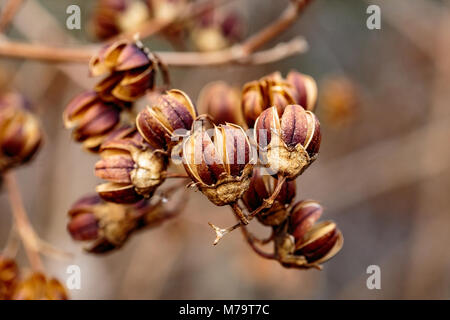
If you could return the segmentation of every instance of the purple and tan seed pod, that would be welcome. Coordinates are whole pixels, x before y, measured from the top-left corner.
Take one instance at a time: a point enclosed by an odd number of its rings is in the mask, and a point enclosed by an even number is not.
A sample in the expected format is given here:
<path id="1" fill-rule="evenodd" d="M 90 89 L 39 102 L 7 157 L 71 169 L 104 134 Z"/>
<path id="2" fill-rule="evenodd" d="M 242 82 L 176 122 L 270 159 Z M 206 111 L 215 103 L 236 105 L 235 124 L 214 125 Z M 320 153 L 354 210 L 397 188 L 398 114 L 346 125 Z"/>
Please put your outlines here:
<path id="1" fill-rule="evenodd" d="M 214 134 L 211 138 L 204 128 L 197 129 L 184 141 L 182 154 L 183 162 L 186 171 L 200 191 L 208 197 L 208 199 L 216 205 L 221 206 L 233 203 L 240 199 L 248 188 L 250 183 L 250 178 L 253 168 L 253 160 L 250 142 L 243 129 L 237 125 L 231 124 L 214 126 Z"/>
<path id="2" fill-rule="evenodd" d="M 35 115 L 33 115 L 29 109 L 29 104 L 23 96 L 15 93 L 8 93 L 0 98 L 0 172 L 1 172 L 29 161 L 36 153 L 42 141 L 42 130 L 39 122 Z"/>
<path id="3" fill-rule="evenodd" d="M 321 268 L 320 264 L 329 260 L 339 252 L 343 245 L 343 238 L 342 234 L 334 222 L 330 221 L 317 222 L 323 212 L 323 208 L 318 202 L 311 200 L 304 200 L 295 204 L 291 209 L 289 223 L 287 226 L 287 233 L 278 240 L 277 249 L 280 263 L 287 267 L 306 268 Z"/>
<path id="4" fill-rule="evenodd" d="M 126 10 L 130 0 L 99 0 L 96 5 L 94 9 L 93 13 L 90 19 L 90 24 L 89 26 L 92 32 L 97 38 L 101 40 L 105 40 L 114 36 L 118 34 L 122 31 L 119 22 L 119 18 Z"/>
<path id="5" fill-rule="evenodd" d="M 292 95 L 296 103 L 297 104 L 302 106 L 305 110 L 314 112 L 316 106 L 318 91 L 316 82 L 311 76 L 303 74 L 294 70 L 293 70 L 288 73 L 286 80 L 292 87 Z"/>
<path id="6" fill-rule="evenodd" d="M 107 180 L 108 182 L 97 186 L 96 190 L 101 197 L 108 201 L 119 203 L 134 203 L 144 198 L 148 198 L 152 196 L 157 187 L 163 183 L 165 179 L 164 174 L 168 165 L 168 158 L 167 154 L 157 151 L 145 142 L 141 135 L 135 130 L 131 135 L 121 139 L 114 139 L 103 144 L 100 149 L 101 160 L 98 161 L 95 166 L 95 175 L 100 178 Z"/>
<path id="7" fill-rule="evenodd" d="M 276 107 L 272 107 L 264 111 L 258 118 L 255 123 L 254 134 L 254 139 L 258 144 L 260 152 L 267 159 L 265 165 L 275 172 L 291 180 L 294 179 L 304 171 L 317 157 L 321 141 L 320 126 L 318 119 L 311 111 L 305 111 L 300 105 L 289 105 L 284 110 L 280 119 Z"/>
<path id="8" fill-rule="evenodd" d="M 187 132 L 191 130 L 193 122 L 196 118 L 197 114 L 196 110 L 191 100 L 186 93 L 180 90 L 172 89 L 159 96 L 155 105 L 147 107 L 139 113 L 136 119 L 136 125 L 138 130 L 147 142 L 155 148 L 168 151 L 178 142 L 175 138 L 175 135 L 183 134 L 181 131 Z"/>
<path id="9" fill-rule="evenodd" d="M 249 188 L 242 198 L 243 201 L 250 213 L 251 212 L 257 209 L 264 204 L 264 200 L 270 197 L 273 193 L 278 183 L 279 180 L 269 175 L 265 175 L 261 174 L 262 168 L 255 168 L 251 179 Z M 295 181 L 288 181 L 283 184 L 282 188 L 271 207 L 260 212 L 257 216 L 258 219 L 262 224 L 270 226 L 276 226 L 281 224 L 288 216 L 288 207 L 295 196 L 296 192 L 296 186 Z"/>
<path id="10" fill-rule="evenodd" d="M 107 136 L 120 127 L 121 119 L 123 108 L 119 107 L 117 104 L 103 101 L 97 93 L 93 91 L 85 91 L 78 95 L 69 102 L 63 114 L 63 119 L 65 127 L 73 130 L 72 134 L 74 139 L 79 142 L 82 142 L 86 149 L 96 152 L 101 144 Z"/>
<path id="11" fill-rule="evenodd" d="M 172 212 L 166 210 L 163 206 L 161 200 L 153 203 L 146 199 L 140 201 L 132 205 L 121 205 L 105 201 L 96 194 L 83 197 L 73 204 L 68 213 L 70 219 L 67 226 L 68 231 L 74 240 L 88 242 L 87 251 L 93 253 L 105 253 L 122 247 L 129 237 L 135 232 L 144 228 L 155 227 L 174 215 Z"/>
<path id="12" fill-rule="evenodd" d="M 95 90 L 104 101 L 108 101 L 116 99 L 125 102 L 133 102 L 145 94 L 148 90 L 152 90 L 155 86 L 156 62 L 149 58 L 149 54 L 135 43 L 125 40 L 120 40 L 104 47 L 95 55 L 91 59 L 89 63 L 90 74 L 93 76 L 108 75 L 96 85 Z"/>
<path id="13" fill-rule="evenodd" d="M 201 90 L 198 98 L 197 105 L 201 113 L 206 113 L 212 117 L 214 124 L 219 125 L 219 124 L 232 123 L 236 124 L 242 127 L 245 125 L 240 104 L 241 102 L 239 90 L 229 85 L 223 81 L 216 81 L 208 84 Z"/>
<path id="14" fill-rule="evenodd" d="M 262 78 L 257 81 L 253 81 L 245 84 L 243 88 L 242 95 L 241 107 L 246 122 L 249 127 L 253 127 L 256 120 L 264 110 L 272 106 L 276 106 L 280 117 L 286 105 L 295 104 L 296 102 L 293 95 L 293 88 L 288 82 L 284 80 L 279 72 L 275 72 Z"/>
<path id="15" fill-rule="evenodd" d="M 24 280 L 20 281 L 17 286 L 12 297 L 13 300 L 68 300 L 69 298 L 66 290 L 59 280 L 53 278 L 49 278 L 44 274 L 40 272 L 33 272 L 27 276 Z"/>

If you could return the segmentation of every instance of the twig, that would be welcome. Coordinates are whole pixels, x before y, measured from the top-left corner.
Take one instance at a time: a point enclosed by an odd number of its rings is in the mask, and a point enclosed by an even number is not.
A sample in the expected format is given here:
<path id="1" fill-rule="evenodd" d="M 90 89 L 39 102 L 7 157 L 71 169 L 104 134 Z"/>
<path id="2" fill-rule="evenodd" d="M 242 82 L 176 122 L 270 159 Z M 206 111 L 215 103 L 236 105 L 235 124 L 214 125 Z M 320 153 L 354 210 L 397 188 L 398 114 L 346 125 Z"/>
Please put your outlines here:
<path id="1" fill-rule="evenodd" d="M 20 8 L 23 2 L 23 0 L 9 0 L 3 8 L 1 12 L 0 19 L 0 33 L 3 33 L 9 25 L 10 23 L 14 18 L 16 14 Z"/>
<path id="2" fill-rule="evenodd" d="M 219 65 L 231 63 L 260 64 L 274 62 L 295 54 L 305 52 L 307 49 L 306 41 L 302 38 L 295 38 L 286 43 L 280 43 L 271 49 L 254 53 L 257 49 L 277 36 L 291 25 L 311 0 L 298 0 L 291 3 L 283 13 L 276 21 L 241 43 L 225 49 L 213 52 L 155 52 L 167 65 L 174 66 L 202 66 Z M 31 44 L 9 41 L 0 42 L 0 56 L 33 59 L 55 62 L 88 62 L 94 53 L 96 48 L 68 48 L 54 47 L 36 44 Z"/>
<path id="3" fill-rule="evenodd" d="M 11 171 L 7 171 L 4 175 L 5 184 L 7 189 L 11 207 L 17 228 L 21 237 L 30 263 L 33 269 L 41 271 L 44 269 L 41 258 L 39 254 L 39 241 L 32 227 L 25 211 L 21 196 L 14 173 Z"/>
<path id="4" fill-rule="evenodd" d="M 247 242 L 253 250 L 256 253 L 262 257 L 266 259 L 276 259 L 276 257 L 274 253 L 267 253 L 263 251 L 258 247 L 257 247 L 255 243 L 255 239 L 248 231 L 246 227 L 247 226 L 242 226 L 241 230 Z"/>

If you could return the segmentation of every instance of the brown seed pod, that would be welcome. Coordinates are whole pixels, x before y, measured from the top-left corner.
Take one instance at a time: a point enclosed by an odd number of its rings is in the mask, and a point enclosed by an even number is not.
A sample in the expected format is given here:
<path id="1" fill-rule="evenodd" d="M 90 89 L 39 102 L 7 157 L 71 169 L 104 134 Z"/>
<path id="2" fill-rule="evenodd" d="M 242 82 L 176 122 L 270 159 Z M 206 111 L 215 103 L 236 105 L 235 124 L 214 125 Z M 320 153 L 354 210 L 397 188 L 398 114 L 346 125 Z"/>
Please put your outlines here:
<path id="1" fill-rule="evenodd" d="M 323 211 L 322 206 L 318 202 L 311 200 L 302 200 L 293 205 L 290 211 L 290 232 L 294 237 L 296 241 L 301 241 L 306 233 L 307 233 L 321 216 Z"/>
<path id="2" fill-rule="evenodd" d="M 127 0 L 98 0 L 92 15 L 90 19 L 90 28 L 92 32 L 97 38 L 101 40 L 105 40 L 118 34 L 122 31 L 119 24 L 119 17 L 126 11 L 129 1 Z"/>
<path id="3" fill-rule="evenodd" d="M 0 97 L 0 173 L 10 168 L 24 163 L 31 159 L 37 151 L 42 141 L 42 131 L 38 120 L 29 110 L 29 104 L 20 94 L 10 93 Z"/>
<path id="4" fill-rule="evenodd" d="M 147 107 L 139 113 L 136 119 L 136 124 L 137 128 L 146 141 L 155 148 L 160 149 L 169 150 L 178 142 L 174 137 L 180 134 L 184 134 L 180 131 L 190 131 L 197 114 L 194 106 L 187 94 L 180 90 L 173 89 L 164 94 L 159 96 L 157 103 L 151 107 Z"/>
<path id="5" fill-rule="evenodd" d="M 277 109 L 273 107 L 264 111 L 256 121 L 254 131 L 254 138 L 258 145 L 261 154 L 266 157 L 266 161 L 265 165 L 275 172 L 289 179 L 294 179 L 299 175 L 316 159 L 320 144 L 321 138 L 319 121 L 315 115 L 309 111 L 305 111 L 300 105 L 289 105 L 284 110 L 280 119 L 278 115 Z"/>
<path id="6" fill-rule="evenodd" d="M 240 93 L 238 89 L 233 87 L 222 81 L 216 81 L 208 84 L 201 90 L 198 100 L 197 105 L 201 113 L 206 113 L 212 117 L 215 124 L 233 123 L 242 127 L 245 126 L 242 113 L 240 106 Z"/>
<path id="7" fill-rule="evenodd" d="M 262 168 L 255 168 L 251 179 L 249 188 L 242 198 L 243 201 L 249 211 L 251 212 L 263 205 L 265 199 L 269 198 L 273 193 L 278 183 L 279 180 L 269 175 L 261 175 Z M 295 181 L 286 181 L 283 185 L 281 190 L 271 207 L 260 212 L 257 216 L 258 219 L 262 224 L 270 226 L 275 226 L 279 225 L 287 218 L 288 214 L 287 206 L 289 206 L 295 196 L 296 190 L 296 186 Z"/>
<path id="8" fill-rule="evenodd" d="M 171 213 L 165 210 L 162 205 L 162 200 L 152 204 L 147 198 L 132 205 L 121 205 L 103 201 L 98 195 L 94 194 L 82 198 L 72 205 L 68 213 L 70 218 L 67 228 L 73 239 L 79 241 L 89 241 L 89 246 L 85 249 L 92 253 L 105 253 L 121 247 L 133 233 L 145 227 L 153 227 L 158 225 L 170 217 Z"/>
<path id="9" fill-rule="evenodd" d="M 317 91 L 318 93 L 317 85 L 315 81 L 311 76 L 300 73 L 294 70 L 293 70 L 288 73 L 286 80 L 292 87 L 292 95 L 297 104 L 301 105 L 305 110 L 314 112 L 317 100 Z"/>
<path id="10" fill-rule="evenodd" d="M 253 127 L 255 121 L 263 111 L 272 106 L 276 106 L 280 116 L 287 105 L 296 103 L 293 94 L 293 88 L 288 82 L 284 80 L 279 72 L 275 72 L 262 78 L 257 81 L 253 81 L 245 84 L 243 88 L 241 105 L 245 120 L 249 127 Z"/>
<path id="11" fill-rule="evenodd" d="M 202 193 L 206 195 L 210 201 L 219 206 L 221 206 L 233 203 L 240 199 L 245 192 L 249 187 L 253 166 L 250 143 L 243 129 L 237 125 L 231 124 L 227 124 L 214 127 L 214 133 L 213 140 L 203 128 L 195 130 L 184 142 L 182 155 L 184 168 L 188 174 Z"/>
<path id="12" fill-rule="evenodd" d="M 67 106 L 63 114 L 63 119 L 65 127 L 69 129 L 73 129 L 73 137 L 77 142 L 82 142 L 84 147 L 88 150 L 96 152 L 103 141 L 111 134 L 120 127 L 121 119 L 126 118 L 126 113 L 122 114 L 123 108 L 117 104 L 103 101 L 97 93 L 93 91 L 85 91 L 71 100 Z M 122 128 L 127 126 L 122 126 Z"/>
<path id="13" fill-rule="evenodd" d="M 7 300 L 11 299 L 11 297 L 17 285 L 19 278 L 19 269 L 15 261 L 6 257 L 0 256 L 0 300 Z"/>
<path id="14" fill-rule="evenodd" d="M 43 273 L 38 272 L 34 272 L 24 279 L 25 280 L 20 281 L 13 295 L 12 299 L 15 300 L 68 300 L 68 295 L 64 287 L 57 279 L 51 278 L 46 277 Z"/>
<path id="15" fill-rule="evenodd" d="M 100 152 L 101 160 L 96 163 L 95 168 L 95 173 L 97 177 L 110 181 L 97 186 L 96 190 L 102 198 L 108 201 L 119 203 L 134 203 L 144 198 L 151 197 L 156 188 L 163 183 L 165 179 L 164 174 L 168 164 L 168 156 L 164 153 L 157 151 L 144 141 L 139 132 L 135 131 L 124 139 L 114 139 L 105 143 L 101 147 Z"/>

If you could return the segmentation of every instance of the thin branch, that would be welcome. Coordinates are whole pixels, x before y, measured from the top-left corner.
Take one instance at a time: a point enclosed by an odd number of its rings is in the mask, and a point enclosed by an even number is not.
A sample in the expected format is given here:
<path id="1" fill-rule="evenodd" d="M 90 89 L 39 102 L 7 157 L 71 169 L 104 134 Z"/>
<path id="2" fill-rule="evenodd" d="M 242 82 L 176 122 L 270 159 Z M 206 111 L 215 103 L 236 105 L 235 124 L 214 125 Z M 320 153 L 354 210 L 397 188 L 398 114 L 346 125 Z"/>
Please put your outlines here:
<path id="1" fill-rule="evenodd" d="M 308 49 L 306 41 L 302 38 L 295 38 L 286 43 L 280 43 L 273 48 L 253 54 L 247 55 L 238 46 L 214 52 L 155 52 L 168 66 L 206 66 L 227 64 L 228 63 L 263 64 L 281 60 L 292 55 L 305 52 Z M 40 60 L 51 62 L 69 62 L 88 63 L 91 57 L 95 54 L 96 49 L 76 48 L 68 48 L 54 47 L 37 44 L 31 44 L 9 41 L 0 41 L 0 56 Z"/>
<path id="2" fill-rule="evenodd" d="M 4 7 L 1 12 L 0 19 L 0 33 L 3 33 L 7 28 L 13 19 L 20 8 L 23 2 L 23 0 L 9 0 Z"/>
<path id="3" fill-rule="evenodd" d="M 296 54 L 305 52 L 308 49 L 306 41 L 302 38 L 297 37 L 285 43 L 280 43 L 273 48 L 255 53 L 257 49 L 277 36 L 291 25 L 311 0 L 298 0 L 292 2 L 279 18 L 271 24 L 246 40 L 244 42 L 222 50 L 211 52 L 155 52 L 167 65 L 174 66 L 204 66 L 219 65 L 231 63 L 262 64 L 277 61 Z M 98 48 L 94 47 L 70 48 L 53 47 L 44 45 L 34 44 L 27 44 L 18 42 L 4 41 L 0 43 L 0 56 L 33 59 L 55 62 L 76 62 L 87 63 Z"/>
<path id="4" fill-rule="evenodd" d="M 255 244 L 255 240 L 256 240 L 252 234 L 250 234 L 245 226 L 242 226 L 241 230 L 247 242 L 254 252 L 266 259 L 276 259 L 276 257 L 274 253 L 268 253 L 263 251 Z"/>
<path id="5" fill-rule="evenodd" d="M 4 174 L 4 179 L 7 190 L 12 211 L 19 234 L 21 236 L 28 258 L 33 269 L 41 271 L 44 269 L 41 258 L 39 254 L 39 241 L 30 223 L 23 204 L 22 199 L 14 173 L 9 171 Z"/>

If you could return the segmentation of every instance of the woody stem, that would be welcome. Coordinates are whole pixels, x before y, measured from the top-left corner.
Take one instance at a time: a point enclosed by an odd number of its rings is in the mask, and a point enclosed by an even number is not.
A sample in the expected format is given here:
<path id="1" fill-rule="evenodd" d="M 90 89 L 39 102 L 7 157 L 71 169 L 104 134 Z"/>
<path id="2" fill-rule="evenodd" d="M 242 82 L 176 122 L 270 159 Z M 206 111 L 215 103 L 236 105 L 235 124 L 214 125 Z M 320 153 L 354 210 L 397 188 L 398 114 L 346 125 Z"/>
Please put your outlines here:
<path id="1" fill-rule="evenodd" d="M 253 235 L 249 233 L 246 227 L 247 226 L 242 226 L 241 230 L 247 242 L 255 253 L 266 259 L 276 259 L 276 257 L 274 253 L 268 253 L 263 251 L 255 245 L 255 240 L 257 240 Z"/>
<path id="2" fill-rule="evenodd" d="M 38 239 L 26 213 L 18 185 L 14 173 L 10 170 L 3 175 L 9 198 L 10 205 L 12 210 L 17 229 L 21 238 L 29 261 L 33 269 L 41 271 L 44 269 L 38 248 Z"/>

